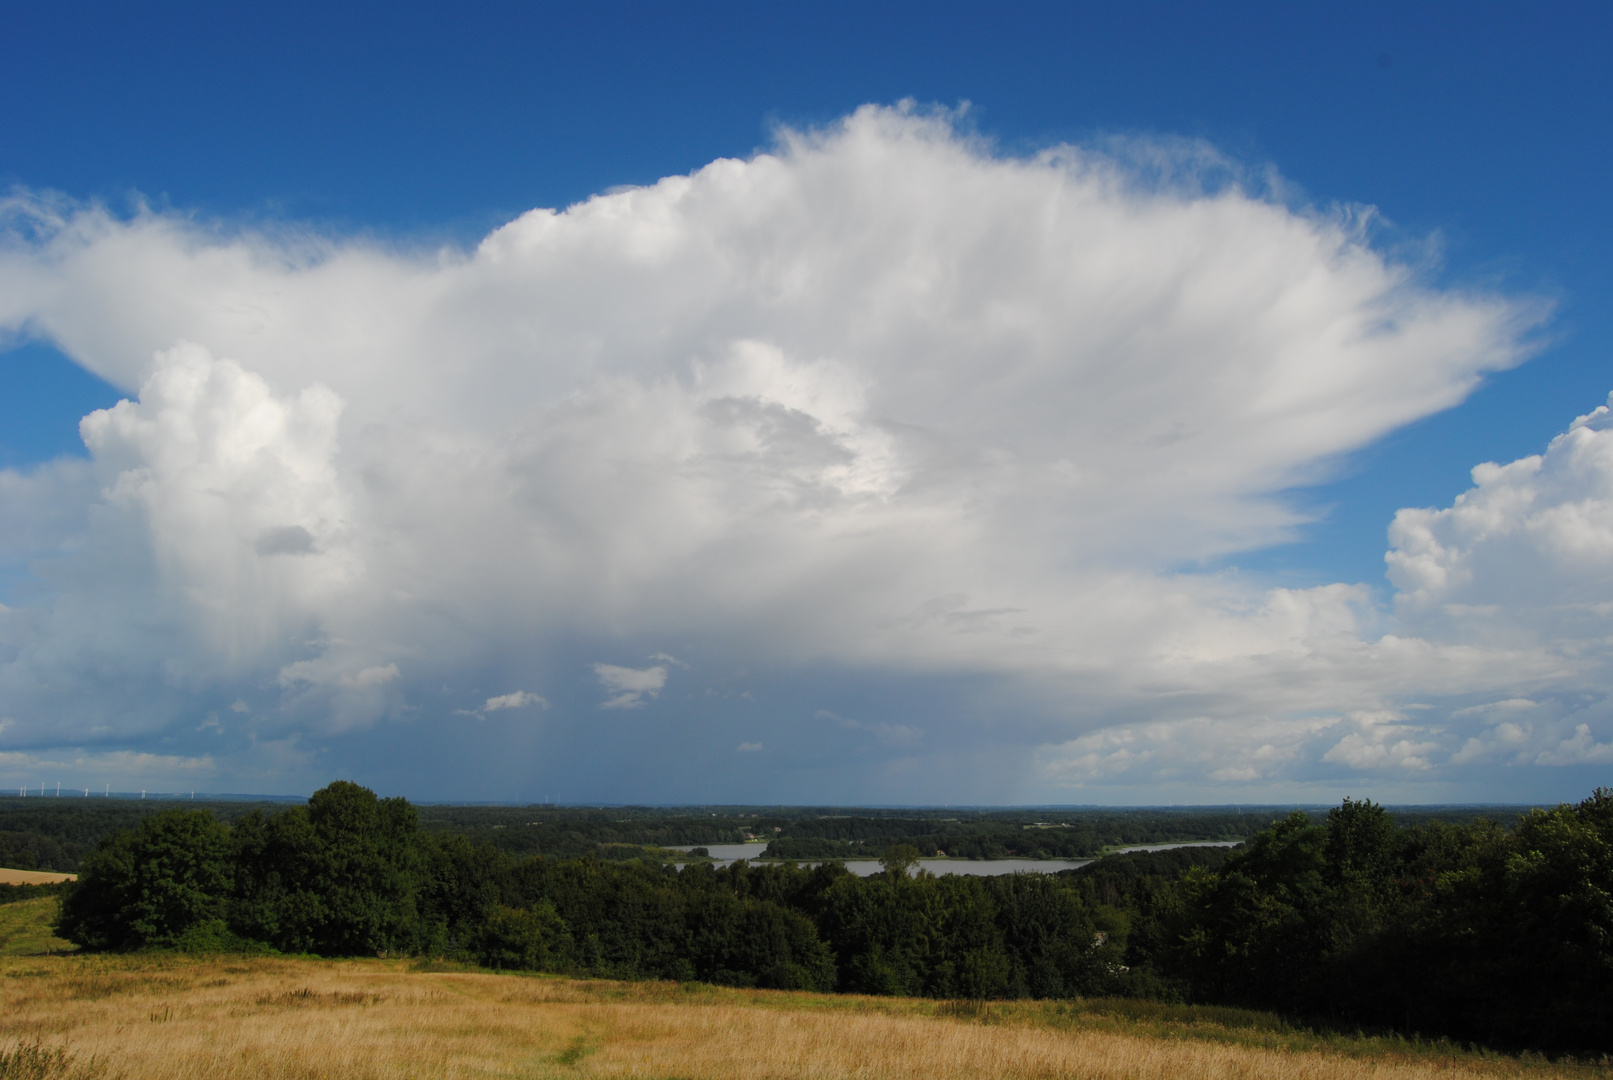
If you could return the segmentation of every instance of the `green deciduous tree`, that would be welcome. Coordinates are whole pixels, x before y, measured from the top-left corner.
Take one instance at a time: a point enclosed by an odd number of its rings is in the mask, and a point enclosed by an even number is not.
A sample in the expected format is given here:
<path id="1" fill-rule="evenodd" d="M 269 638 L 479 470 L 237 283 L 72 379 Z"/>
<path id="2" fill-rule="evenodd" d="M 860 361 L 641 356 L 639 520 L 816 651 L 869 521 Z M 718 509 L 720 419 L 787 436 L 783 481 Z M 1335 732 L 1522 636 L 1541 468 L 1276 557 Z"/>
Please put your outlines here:
<path id="1" fill-rule="evenodd" d="M 404 799 L 377 799 L 372 790 L 340 780 L 315 793 L 307 805 L 270 816 L 250 815 L 237 823 L 234 835 L 238 873 L 232 920 L 240 932 L 289 951 L 352 955 L 416 951 L 428 937 L 417 906 L 426 867 L 417 840 L 417 816 Z"/>
<path id="2" fill-rule="evenodd" d="M 187 933 L 223 917 L 232 882 L 229 832 L 207 812 L 169 809 L 147 818 L 137 829 L 117 832 L 84 860 L 78 882 L 64 897 L 56 932 L 82 946 L 94 949 L 125 949 L 179 944 Z"/>

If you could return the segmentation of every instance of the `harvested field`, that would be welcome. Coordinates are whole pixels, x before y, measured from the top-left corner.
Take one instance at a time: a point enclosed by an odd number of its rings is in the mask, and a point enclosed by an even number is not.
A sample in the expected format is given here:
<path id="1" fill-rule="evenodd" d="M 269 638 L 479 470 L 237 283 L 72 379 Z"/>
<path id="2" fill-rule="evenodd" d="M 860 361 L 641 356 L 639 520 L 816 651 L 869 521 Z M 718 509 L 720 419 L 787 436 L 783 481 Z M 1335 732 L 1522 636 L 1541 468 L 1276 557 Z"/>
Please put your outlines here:
<path id="1" fill-rule="evenodd" d="M 39 884 L 54 884 L 59 882 L 76 880 L 77 874 L 0 868 L 0 885 Z"/>

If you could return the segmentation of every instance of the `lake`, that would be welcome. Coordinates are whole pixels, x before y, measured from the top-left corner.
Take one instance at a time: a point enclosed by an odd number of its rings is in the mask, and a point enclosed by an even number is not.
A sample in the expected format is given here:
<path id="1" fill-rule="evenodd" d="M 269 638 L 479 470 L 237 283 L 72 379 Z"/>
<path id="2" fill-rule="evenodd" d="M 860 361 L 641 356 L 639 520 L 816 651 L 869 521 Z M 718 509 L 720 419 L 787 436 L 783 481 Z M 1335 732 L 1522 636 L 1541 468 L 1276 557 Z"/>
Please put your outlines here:
<path id="1" fill-rule="evenodd" d="M 1051 873 L 1088 865 L 1095 859 L 1024 859 L 1016 858 L 989 860 L 944 859 L 919 859 L 918 866 L 938 876 L 953 874 L 976 876 L 993 876 L 1021 872 Z M 723 844 L 703 845 L 720 866 L 727 866 L 741 859 L 756 860 L 766 848 L 765 842 L 743 844 Z M 1186 843 L 1129 846 L 1117 849 L 1117 853 L 1164 851 L 1188 847 L 1233 847 L 1239 842 L 1192 842 Z M 866 877 L 882 872 L 882 867 L 876 859 L 845 860 L 846 868 L 856 875 Z M 694 846 L 680 846 L 669 850 L 689 851 Z M 800 866 L 816 865 L 816 861 L 801 861 Z"/>

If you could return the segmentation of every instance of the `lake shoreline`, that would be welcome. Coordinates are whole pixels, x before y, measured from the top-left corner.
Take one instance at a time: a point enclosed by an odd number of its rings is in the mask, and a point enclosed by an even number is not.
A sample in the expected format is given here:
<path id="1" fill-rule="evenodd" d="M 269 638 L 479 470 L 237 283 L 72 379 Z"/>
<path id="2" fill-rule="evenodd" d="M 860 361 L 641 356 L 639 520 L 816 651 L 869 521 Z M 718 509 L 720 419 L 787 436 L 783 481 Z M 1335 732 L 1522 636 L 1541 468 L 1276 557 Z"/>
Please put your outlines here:
<path id="1" fill-rule="evenodd" d="M 1107 849 L 1095 856 L 1076 858 L 1041 858 L 1014 856 L 1000 859 L 981 859 L 952 856 L 920 857 L 916 867 L 938 874 L 962 874 L 972 876 L 990 876 L 1018 872 L 1051 873 L 1088 866 L 1107 856 L 1133 853 L 1209 847 L 1228 848 L 1239 846 L 1243 840 L 1217 840 L 1159 844 L 1130 845 Z M 670 847 L 665 850 L 687 852 L 696 848 L 704 848 L 710 853 L 707 858 L 695 858 L 686 863 L 672 862 L 678 868 L 707 863 L 722 869 L 740 860 L 766 865 L 789 865 L 810 867 L 832 862 L 843 863 L 850 872 L 865 878 L 883 870 L 878 855 L 825 859 L 793 859 L 764 856 L 765 842 L 732 845 L 691 845 L 684 847 Z"/>

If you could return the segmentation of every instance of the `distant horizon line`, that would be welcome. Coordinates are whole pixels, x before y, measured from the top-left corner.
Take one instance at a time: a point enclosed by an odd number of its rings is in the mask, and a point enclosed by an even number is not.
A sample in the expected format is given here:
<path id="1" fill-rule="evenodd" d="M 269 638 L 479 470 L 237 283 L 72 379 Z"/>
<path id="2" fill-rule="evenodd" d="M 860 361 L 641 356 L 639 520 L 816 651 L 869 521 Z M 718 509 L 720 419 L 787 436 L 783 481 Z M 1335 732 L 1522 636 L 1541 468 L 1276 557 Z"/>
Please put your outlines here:
<path id="1" fill-rule="evenodd" d="M 424 800 L 405 797 L 413 806 L 529 808 L 555 810 L 576 809 L 643 809 L 647 810 L 814 811 L 896 810 L 929 811 L 1082 811 L 1123 810 L 1263 810 L 1333 808 L 1338 802 L 1076 804 L 935 804 L 743 803 L 563 802 L 508 800 Z M 127 801 L 248 802 L 305 803 L 311 795 L 186 792 L 129 791 L 99 792 L 75 788 L 38 794 L 13 794 L 0 789 L 0 799 L 95 799 Z M 1539 802 L 1454 802 L 1450 803 L 1376 803 L 1386 809 L 1414 810 L 1527 809 L 1559 805 Z"/>

